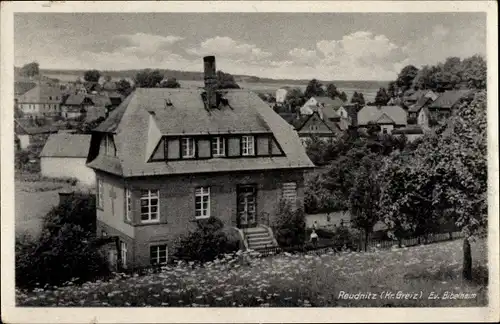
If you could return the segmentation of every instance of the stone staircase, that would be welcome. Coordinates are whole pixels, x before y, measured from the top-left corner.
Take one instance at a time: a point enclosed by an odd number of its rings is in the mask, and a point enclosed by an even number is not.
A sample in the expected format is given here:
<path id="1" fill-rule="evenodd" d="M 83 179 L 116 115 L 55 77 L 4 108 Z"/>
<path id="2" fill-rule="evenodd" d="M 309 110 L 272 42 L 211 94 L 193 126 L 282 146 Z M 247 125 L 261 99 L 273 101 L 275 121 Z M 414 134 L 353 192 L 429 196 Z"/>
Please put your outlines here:
<path id="1" fill-rule="evenodd" d="M 275 239 L 271 229 L 266 226 L 259 225 L 256 227 L 242 229 L 243 232 L 248 245 L 248 249 L 258 251 L 266 248 L 273 247 L 277 247 L 277 243 Z"/>

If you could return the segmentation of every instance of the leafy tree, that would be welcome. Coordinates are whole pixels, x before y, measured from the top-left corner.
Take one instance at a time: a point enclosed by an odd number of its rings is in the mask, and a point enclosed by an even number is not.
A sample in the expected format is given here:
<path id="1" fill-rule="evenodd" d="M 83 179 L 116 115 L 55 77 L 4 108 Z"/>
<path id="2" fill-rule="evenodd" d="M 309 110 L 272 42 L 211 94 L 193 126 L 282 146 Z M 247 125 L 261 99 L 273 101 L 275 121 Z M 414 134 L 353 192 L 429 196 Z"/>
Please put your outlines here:
<path id="1" fill-rule="evenodd" d="M 331 212 L 345 209 L 340 197 L 336 197 L 333 193 L 327 190 L 324 185 L 324 178 L 318 174 L 311 178 L 306 181 L 306 186 L 304 202 L 305 212 L 311 214 L 323 212 L 327 213 L 327 216 Z"/>
<path id="2" fill-rule="evenodd" d="M 312 136 L 311 138 L 306 141 L 306 152 L 308 156 L 315 165 L 323 165 L 325 162 L 323 157 L 325 152 L 326 147 L 326 143 L 318 138 L 317 136 Z"/>
<path id="3" fill-rule="evenodd" d="M 21 69 L 21 74 L 25 76 L 30 77 L 38 76 L 40 73 L 39 64 L 36 62 L 30 62 L 32 63 L 25 64 Z"/>
<path id="4" fill-rule="evenodd" d="M 377 93 L 375 99 L 375 104 L 378 105 L 382 105 L 382 106 L 386 105 L 390 98 L 385 89 L 386 88 L 380 88 Z"/>
<path id="5" fill-rule="evenodd" d="M 135 83 L 137 87 L 142 88 L 156 88 L 163 79 L 163 74 L 158 70 L 145 69 L 145 70 L 140 71 L 136 74 L 135 79 Z"/>
<path id="6" fill-rule="evenodd" d="M 327 96 L 333 99 L 337 97 L 340 97 L 341 93 L 338 90 L 336 86 L 332 83 L 331 83 L 329 84 L 328 85 L 326 91 Z"/>
<path id="7" fill-rule="evenodd" d="M 463 70 L 462 77 L 462 81 L 466 83 L 469 88 L 486 89 L 487 75 L 487 65 L 485 60 L 482 56 L 476 55 L 462 60 Z"/>
<path id="8" fill-rule="evenodd" d="M 365 102 L 364 97 L 362 93 L 359 93 L 355 91 L 351 99 L 351 103 L 356 103 L 360 105 L 360 106 L 364 106 L 365 104 Z"/>
<path id="9" fill-rule="evenodd" d="M 346 93 L 345 92 L 341 92 L 341 95 L 340 93 L 339 97 L 342 101 L 347 102 L 348 98 Z"/>
<path id="10" fill-rule="evenodd" d="M 128 80 L 124 79 L 121 79 L 121 80 L 117 82 L 117 86 L 116 90 L 121 94 L 124 96 L 128 96 L 132 91 L 133 90 L 131 84 Z"/>
<path id="11" fill-rule="evenodd" d="M 303 92 L 298 88 L 292 88 L 287 92 L 285 100 L 286 103 L 289 107 L 291 112 L 293 112 L 297 111 L 299 107 L 300 107 L 304 104 L 306 100 Z"/>
<path id="12" fill-rule="evenodd" d="M 104 78 L 105 82 L 111 82 L 112 81 L 112 77 L 110 75 L 106 75 Z"/>
<path id="13" fill-rule="evenodd" d="M 399 228 L 418 233 L 431 229 L 438 224 L 446 223 L 451 220 L 466 234 L 464 241 L 464 261 L 463 278 L 470 280 L 472 276 L 470 246 L 470 240 L 475 239 L 477 235 L 485 231 L 487 223 L 487 164 L 486 131 L 487 127 L 486 110 L 486 91 L 476 93 L 474 98 L 463 103 L 455 115 L 450 118 L 450 122 L 440 135 L 432 135 L 420 143 L 412 153 L 407 151 L 396 155 L 381 170 L 380 178 L 385 179 L 382 189 L 381 203 L 386 223 L 392 228 Z"/>
<path id="14" fill-rule="evenodd" d="M 225 73 L 221 71 L 217 71 L 217 88 L 220 89 L 237 89 L 241 88 L 239 86 L 236 82 L 234 76 L 228 73 Z"/>
<path id="15" fill-rule="evenodd" d="M 99 71 L 94 69 L 95 70 L 90 70 L 85 72 L 84 76 L 84 80 L 88 82 L 98 82 L 100 78 L 101 74 Z"/>
<path id="16" fill-rule="evenodd" d="M 179 88 L 181 87 L 180 83 L 175 79 L 177 78 L 169 78 L 165 81 L 163 81 L 160 83 L 160 87 L 163 88 Z"/>
<path id="17" fill-rule="evenodd" d="M 75 194 L 71 199 L 60 205 L 55 207 L 44 217 L 42 233 L 38 240 L 24 238 L 16 241 L 16 285 L 23 287 L 34 287 L 36 283 L 55 285 L 59 285 L 73 278 L 79 278 L 80 282 L 93 279 L 97 276 L 107 274 L 108 270 L 106 261 L 92 243 L 95 238 L 95 197 L 83 194 Z"/>
<path id="18" fill-rule="evenodd" d="M 377 172 L 381 165 L 381 158 L 372 154 L 363 158 L 360 166 L 357 170 L 353 187 L 350 192 L 349 201 L 349 207 L 352 218 L 351 220 L 354 226 L 364 231 L 365 243 L 365 251 L 367 250 L 369 234 L 373 231 L 373 227 L 378 220 L 378 204 L 380 196 L 380 186 L 377 177 Z"/>
<path id="19" fill-rule="evenodd" d="M 305 91 L 304 96 L 305 94 L 306 99 L 308 99 L 314 96 L 325 96 L 326 94 L 324 89 L 323 89 L 322 85 L 318 80 L 314 79 L 312 79 L 308 84 Z"/>
<path id="20" fill-rule="evenodd" d="M 393 98 L 397 96 L 397 86 L 395 81 L 392 81 L 388 83 L 387 93 L 390 98 Z"/>
<path id="21" fill-rule="evenodd" d="M 396 80 L 396 84 L 401 91 L 404 92 L 412 87 L 413 80 L 416 76 L 418 72 L 418 70 L 415 66 L 411 65 L 409 65 L 404 67 L 398 75 L 397 79 Z"/>

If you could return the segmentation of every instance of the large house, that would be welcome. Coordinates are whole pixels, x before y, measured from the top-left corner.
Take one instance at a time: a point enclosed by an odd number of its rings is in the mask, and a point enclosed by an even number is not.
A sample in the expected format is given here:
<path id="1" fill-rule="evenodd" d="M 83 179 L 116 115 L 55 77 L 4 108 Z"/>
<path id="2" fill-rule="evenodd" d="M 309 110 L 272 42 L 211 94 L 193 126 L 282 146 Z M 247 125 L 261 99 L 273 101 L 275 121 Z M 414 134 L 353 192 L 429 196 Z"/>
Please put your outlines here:
<path id="1" fill-rule="evenodd" d="M 444 121 L 452 115 L 454 109 L 458 107 L 465 98 L 472 93 L 472 90 L 449 90 L 439 95 L 439 97 L 428 106 L 430 124 L 433 125 L 436 123 L 440 123 Z"/>
<path id="2" fill-rule="evenodd" d="M 398 106 L 371 106 L 367 105 L 358 111 L 357 122 L 358 127 L 366 128 L 373 124 L 380 126 L 380 133 L 391 133 L 393 129 L 406 127 L 407 123 L 407 113 L 402 107 Z"/>
<path id="3" fill-rule="evenodd" d="M 25 115 L 38 116 L 46 116 L 51 117 L 60 115 L 61 111 L 62 92 L 59 85 L 55 85 L 37 82 L 34 87 L 32 87 L 23 93 L 21 93 L 23 86 L 18 86 L 18 93 L 15 99 L 18 107 Z"/>
<path id="4" fill-rule="evenodd" d="M 50 135 L 40 154 L 41 164 L 41 175 L 54 178 L 75 178 L 83 184 L 90 185 L 95 185 L 95 176 L 93 170 L 86 166 L 86 160 L 90 145 L 91 136 L 83 134 L 58 133 Z"/>
<path id="5" fill-rule="evenodd" d="M 344 131 L 338 123 L 328 119 L 321 118 L 317 111 L 312 114 L 304 117 L 296 121 L 296 130 L 300 138 L 303 145 L 306 146 L 309 139 L 316 138 L 325 142 L 340 137 Z"/>
<path id="6" fill-rule="evenodd" d="M 345 104 L 341 99 L 337 97 L 334 99 L 324 96 L 318 96 L 316 97 L 312 97 L 308 99 L 300 109 L 300 113 L 303 115 L 310 115 L 314 112 L 320 110 L 335 110 L 335 111 L 341 107 Z"/>
<path id="7" fill-rule="evenodd" d="M 292 204 L 304 198 L 304 172 L 314 167 L 293 128 L 254 93 L 246 90 L 216 90 L 215 57 L 204 57 L 205 89 L 138 88 L 93 131 L 87 163 L 95 172 L 97 187 L 97 234 L 119 239 L 117 263 L 124 267 L 137 267 L 166 262 L 169 257 L 168 253 L 177 237 L 195 226 L 196 221 L 214 216 L 222 220 L 227 228 L 239 234 L 245 247 L 256 249 L 277 244 L 269 225 L 274 221 L 280 199 L 288 199 Z"/>
<path id="8" fill-rule="evenodd" d="M 432 101 L 436 100 L 438 96 L 438 94 L 437 94 L 431 90 L 408 90 L 403 97 L 403 102 L 405 106 L 411 108 L 411 106 L 416 104 L 417 102 L 423 98 L 427 98 L 431 100 Z"/>

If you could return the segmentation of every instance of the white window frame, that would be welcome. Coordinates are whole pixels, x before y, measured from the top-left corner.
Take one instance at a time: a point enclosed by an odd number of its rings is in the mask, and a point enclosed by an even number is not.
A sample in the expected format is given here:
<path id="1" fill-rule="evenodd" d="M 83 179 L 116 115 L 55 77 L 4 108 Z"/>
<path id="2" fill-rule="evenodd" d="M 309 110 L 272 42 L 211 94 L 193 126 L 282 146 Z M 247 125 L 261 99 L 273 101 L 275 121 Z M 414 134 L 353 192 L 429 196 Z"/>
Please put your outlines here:
<path id="1" fill-rule="evenodd" d="M 97 179 L 97 193 L 96 197 L 97 201 L 96 202 L 96 206 L 101 209 L 104 209 L 104 204 L 103 206 L 104 198 L 104 184 L 102 179 Z"/>
<path id="2" fill-rule="evenodd" d="M 181 157 L 184 158 L 194 158 L 195 156 L 195 142 L 194 138 L 188 137 L 181 139 Z"/>
<path id="3" fill-rule="evenodd" d="M 126 219 L 128 222 L 132 222 L 132 197 L 131 190 L 127 188 L 125 190 L 125 202 L 126 206 L 125 207 L 126 215 Z"/>
<path id="4" fill-rule="evenodd" d="M 226 155 L 225 152 L 225 138 L 220 136 L 216 137 L 215 136 L 212 140 L 211 146 L 212 154 L 213 157 L 222 157 Z"/>
<path id="5" fill-rule="evenodd" d="M 113 139 L 111 135 L 107 135 L 104 137 L 105 147 L 105 154 L 110 156 L 114 156 L 116 155 L 116 151 L 114 146 Z"/>
<path id="6" fill-rule="evenodd" d="M 210 200 L 210 187 L 199 187 L 195 188 L 195 218 L 198 219 L 205 219 L 210 217 L 210 211 L 211 207 Z M 197 206 L 199 205 L 200 207 Z"/>
<path id="7" fill-rule="evenodd" d="M 165 264 L 168 262 L 168 248 L 167 244 L 160 244 L 158 245 L 151 245 L 150 247 L 150 262 L 152 265 Z M 162 258 L 162 257 L 166 260 L 163 262 L 159 262 Z M 166 249 L 164 250 L 166 251 L 161 251 L 162 248 Z M 152 249 L 155 251 L 151 251 Z M 164 255 L 160 254 L 164 253 Z"/>
<path id="8" fill-rule="evenodd" d="M 141 190 L 140 207 L 141 205 L 141 223 L 156 223 L 160 221 L 160 198 L 159 191 L 158 189 L 152 190 L 147 189 L 149 190 Z M 143 201 L 147 201 L 148 212 L 144 213 L 142 209 L 143 205 Z M 152 205 L 151 202 L 154 199 L 158 200 L 156 205 Z M 148 192 L 147 196 L 143 196 L 143 191 L 147 191 Z M 152 207 L 156 207 L 156 212 L 151 211 Z M 148 218 L 149 219 L 143 219 L 143 218 L 146 214 Z M 155 218 L 152 217 L 155 216 Z"/>
<path id="9" fill-rule="evenodd" d="M 246 135 L 247 136 L 242 136 L 242 140 L 241 138 L 242 144 L 242 155 L 245 156 L 251 156 L 255 155 L 255 145 L 254 136 Z"/>
<path id="10" fill-rule="evenodd" d="M 127 253 L 128 251 L 126 242 L 122 241 L 120 243 L 120 248 L 121 256 L 122 266 L 123 268 L 127 268 Z"/>

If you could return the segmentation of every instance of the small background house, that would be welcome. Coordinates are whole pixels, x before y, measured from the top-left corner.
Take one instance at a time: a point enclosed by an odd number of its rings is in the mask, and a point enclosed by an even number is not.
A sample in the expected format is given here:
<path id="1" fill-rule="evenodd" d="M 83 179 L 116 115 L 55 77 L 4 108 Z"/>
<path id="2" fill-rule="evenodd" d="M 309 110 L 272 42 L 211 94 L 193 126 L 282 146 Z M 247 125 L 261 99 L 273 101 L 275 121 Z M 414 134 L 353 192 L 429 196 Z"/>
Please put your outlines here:
<path id="1" fill-rule="evenodd" d="M 357 119 L 358 127 L 367 127 L 371 124 L 375 124 L 381 126 L 381 133 L 391 133 L 393 129 L 405 127 L 407 124 L 407 113 L 402 107 L 398 106 L 366 106 L 359 110 Z"/>
<path id="2" fill-rule="evenodd" d="M 77 134 L 60 133 L 50 135 L 40 155 L 41 161 L 41 175 L 56 178 L 77 178 L 82 184 L 91 185 L 95 184 L 95 176 L 93 170 L 89 168 L 85 165 L 90 145 L 91 135 Z"/>

